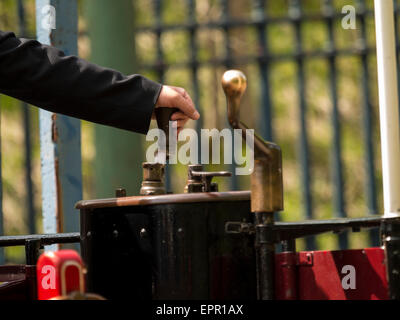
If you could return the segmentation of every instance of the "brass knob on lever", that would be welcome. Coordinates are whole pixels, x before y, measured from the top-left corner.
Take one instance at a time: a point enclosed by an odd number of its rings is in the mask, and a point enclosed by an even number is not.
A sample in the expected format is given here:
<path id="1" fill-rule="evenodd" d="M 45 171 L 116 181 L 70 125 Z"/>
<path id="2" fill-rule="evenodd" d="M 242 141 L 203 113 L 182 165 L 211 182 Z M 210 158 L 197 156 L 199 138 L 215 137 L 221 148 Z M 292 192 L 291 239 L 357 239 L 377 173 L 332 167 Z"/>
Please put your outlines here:
<path id="1" fill-rule="evenodd" d="M 224 91 L 227 98 L 227 106 L 228 118 L 229 122 L 233 128 L 239 128 L 240 108 L 240 102 L 241 98 L 245 91 L 247 86 L 247 81 L 246 77 L 242 71 L 236 70 L 229 70 L 224 73 L 222 80 L 222 86 Z"/>

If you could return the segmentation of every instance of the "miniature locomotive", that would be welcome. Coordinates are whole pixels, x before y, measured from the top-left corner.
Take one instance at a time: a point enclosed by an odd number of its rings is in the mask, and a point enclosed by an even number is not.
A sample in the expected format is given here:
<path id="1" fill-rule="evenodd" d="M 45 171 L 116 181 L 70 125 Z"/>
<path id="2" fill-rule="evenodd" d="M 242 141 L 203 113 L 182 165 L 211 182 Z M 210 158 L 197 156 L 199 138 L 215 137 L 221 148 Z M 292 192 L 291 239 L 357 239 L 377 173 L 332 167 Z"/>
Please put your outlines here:
<path id="1" fill-rule="evenodd" d="M 391 297 L 398 296 L 398 280 L 386 276 L 384 248 L 370 248 L 363 250 L 296 252 L 294 239 L 329 231 L 339 232 L 345 229 L 357 230 L 381 225 L 380 217 L 369 217 L 358 219 L 340 219 L 294 223 L 274 222 L 274 213 L 283 210 L 283 192 L 281 154 L 279 146 L 254 136 L 254 170 L 251 176 L 251 191 L 218 192 L 218 188 L 211 180 L 213 176 L 228 176 L 227 172 L 204 172 L 201 165 L 189 165 L 185 194 L 164 194 L 163 179 L 164 165 L 157 163 L 144 163 L 143 168 L 144 179 L 140 196 L 128 197 L 120 189 L 114 199 L 81 201 L 76 205 L 81 212 L 81 241 L 83 258 L 87 266 L 87 283 L 89 291 L 98 293 L 107 298 L 166 299 L 380 299 L 389 298 L 389 283 L 391 290 Z M 240 100 L 246 88 L 246 78 L 241 71 L 231 70 L 223 74 L 222 83 L 227 99 L 228 120 L 233 129 L 241 129 L 243 133 L 248 128 L 239 120 Z M 356 270 L 357 290 L 352 283 L 346 284 L 342 270 L 347 271 L 346 266 L 353 266 Z M 397 219 L 385 220 L 383 235 L 397 226 Z M 160 128 L 165 128 L 168 118 L 160 116 L 157 121 Z M 390 245 L 397 245 L 393 238 L 385 237 L 386 250 Z M 123 280 L 119 281 L 108 275 L 124 273 Z M 283 252 L 275 253 L 275 245 L 283 244 Z M 363 277 L 376 280 L 361 285 Z M 395 271 L 400 266 L 393 260 Z"/>
<path id="2" fill-rule="evenodd" d="M 117 189 L 116 198 L 80 201 L 76 206 L 80 211 L 81 225 L 80 234 L 65 242 L 80 241 L 83 261 L 86 267 L 86 291 L 98 294 L 107 299 L 346 299 L 400 299 L 399 218 L 384 219 L 375 216 L 355 219 L 340 219 L 293 222 L 274 222 L 274 213 L 283 210 L 282 158 L 280 147 L 273 143 L 266 142 L 256 135 L 254 139 L 254 169 L 251 175 L 251 191 L 218 192 L 218 185 L 212 182 L 213 176 L 229 176 L 228 172 L 205 172 L 200 164 L 188 165 L 188 178 L 185 190 L 180 194 L 166 194 L 164 186 L 164 163 L 144 163 L 141 196 L 127 196 L 123 189 Z M 295 239 L 325 232 L 339 232 L 349 228 L 354 231 L 373 227 L 381 227 L 382 247 L 354 250 L 296 252 Z M 228 120 L 232 128 L 244 131 L 248 128 L 239 120 L 240 100 L 247 86 L 245 74 L 236 70 L 230 70 L 223 75 L 222 83 L 227 99 Z M 168 127 L 169 115 L 159 114 L 157 119 L 158 125 L 163 130 Z M 275 249 L 278 244 L 282 244 L 282 252 L 277 253 Z M 36 252 L 44 242 L 38 242 L 34 248 Z M 33 257 L 29 265 L 36 264 Z"/>

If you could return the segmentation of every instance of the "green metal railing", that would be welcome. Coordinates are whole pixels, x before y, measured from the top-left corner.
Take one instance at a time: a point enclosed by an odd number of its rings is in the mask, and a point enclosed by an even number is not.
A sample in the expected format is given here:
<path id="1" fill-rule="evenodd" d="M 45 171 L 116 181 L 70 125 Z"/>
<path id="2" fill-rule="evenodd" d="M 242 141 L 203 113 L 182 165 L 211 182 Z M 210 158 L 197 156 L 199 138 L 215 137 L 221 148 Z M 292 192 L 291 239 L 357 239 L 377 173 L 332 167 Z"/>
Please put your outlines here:
<path id="1" fill-rule="evenodd" d="M 157 52 L 155 62 L 141 65 L 141 70 L 157 72 L 159 82 L 164 82 L 166 70 L 187 70 L 191 72 L 192 94 L 197 107 L 201 109 L 198 70 L 202 67 L 219 67 L 232 68 L 254 64 L 258 66 L 260 86 L 260 114 L 258 126 L 264 139 L 274 141 L 274 108 L 271 96 L 271 66 L 288 61 L 295 63 L 298 100 L 300 134 L 298 138 L 299 149 L 300 173 L 302 184 L 302 198 L 304 217 L 312 220 L 315 216 L 311 187 L 312 179 L 310 160 L 310 146 L 307 119 L 308 103 L 305 95 L 308 84 L 304 66 L 309 60 L 324 59 L 328 66 L 328 85 L 332 108 L 331 112 L 332 154 L 333 211 L 338 218 L 347 217 L 347 208 L 345 200 L 345 183 L 342 150 L 341 119 L 338 103 L 338 73 L 337 60 L 341 57 L 357 57 L 361 66 L 361 80 L 360 90 L 363 112 L 362 117 L 365 172 L 365 186 L 367 214 L 378 214 L 374 157 L 373 126 L 371 106 L 369 59 L 375 55 L 375 48 L 367 45 L 366 18 L 373 18 L 374 13 L 372 9 L 367 9 L 366 1 L 360 0 L 352 2 L 356 8 L 357 27 L 360 31 L 359 41 L 352 47 L 338 48 L 334 30 L 335 24 L 345 16 L 334 8 L 334 0 L 320 0 L 320 12 L 305 13 L 303 7 L 307 1 L 296 0 L 282 1 L 282 7 L 287 7 L 287 14 L 277 17 L 269 15 L 268 5 L 273 0 L 251 0 L 251 15 L 247 18 L 234 18 L 229 15 L 231 1 L 220 0 L 219 4 L 222 9 L 221 19 L 198 24 L 195 10 L 196 0 L 186 0 L 187 22 L 171 24 L 163 24 L 162 19 L 164 2 L 160 0 L 152 0 L 154 12 L 153 25 L 139 26 L 135 29 L 137 34 L 148 33 L 155 35 Z M 164 33 L 179 32 L 187 32 L 190 40 L 187 50 L 191 53 L 189 61 L 165 62 L 162 41 Z M 220 30 L 224 34 L 225 57 L 200 60 L 197 55 L 198 45 L 196 35 L 203 30 L 215 31 Z M 294 32 L 294 49 L 292 53 L 275 54 L 271 52 L 267 28 L 282 24 L 291 25 Z M 241 55 L 237 57 L 232 56 L 231 40 L 230 33 L 234 30 L 243 30 L 250 27 L 257 33 L 257 55 Z M 304 39 L 302 33 L 303 24 L 313 22 L 322 23 L 326 30 L 327 45 L 325 49 L 304 50 L 303 45 Z M 338 235 L 340 248 L 348 248 L 350 243 L 346 232 Z M 370 235 L 370 245 L 379 245 L 378 230 L 371 230 Z M 309 236 L 306 240 L 306 247 L 311 250 L 316 248 L 315 238 Z M 395 0 L 396 16 L 396 25 L 398 18 L 398 6 Z M 237 181 L 234 180 L 232 188 L 237 189 Z M 197 129 L 202 128 L 202 123 L 198 120 Z"/>

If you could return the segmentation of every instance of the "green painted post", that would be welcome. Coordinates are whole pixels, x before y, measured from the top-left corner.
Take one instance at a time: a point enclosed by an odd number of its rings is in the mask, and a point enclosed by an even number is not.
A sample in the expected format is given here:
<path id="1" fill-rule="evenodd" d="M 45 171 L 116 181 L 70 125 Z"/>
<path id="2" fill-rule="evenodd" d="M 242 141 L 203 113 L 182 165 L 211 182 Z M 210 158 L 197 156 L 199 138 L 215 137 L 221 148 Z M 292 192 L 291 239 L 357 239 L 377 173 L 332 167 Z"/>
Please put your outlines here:
<path id="1" fill-rule="evenodd" d="M 115 69 L 125 74 L 135 73 L 136 67 L 136 61 L 134 43 L 134 32 L 133 28 L 134 12 L 132 1 L 128 0 L 111 1 L 107 0 L 86 0 L 84 4 L 84 11 L 88 26 L 88 31 L 91 43 L 91 61 L 98 64 Z M 141 180 L 141 164 L 143 157 L 142 139 L 140 135 L 117 129 L 96 125 L 95 132 L 96 157 L 95 162 L 95 188 L 97 197 L 113 197 L 115 187 L 126 187 L 128 195 L 138 194 Z"/>

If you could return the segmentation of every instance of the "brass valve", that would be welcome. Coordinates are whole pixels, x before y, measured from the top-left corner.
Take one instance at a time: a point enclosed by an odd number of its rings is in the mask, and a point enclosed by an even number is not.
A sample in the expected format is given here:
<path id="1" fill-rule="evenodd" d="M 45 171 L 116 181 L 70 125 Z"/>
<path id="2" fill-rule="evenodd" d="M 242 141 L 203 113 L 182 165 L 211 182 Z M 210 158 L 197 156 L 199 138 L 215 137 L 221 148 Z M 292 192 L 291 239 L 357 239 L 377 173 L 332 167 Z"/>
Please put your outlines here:
<path id="1" fill-rule="evenodd" d="M 160 163 L 151 163 L 145 162 L 142 164 L 143 168 L 143 179 L 140 191 L 140 195 L 157 195 L 166 193 L 164 185 L 164 174 L 165 165 Z"/>
<path id="2" fill-rule="evenodd" d="M 255 133 L 254 142 L 254 155 L 255 159 L 254 166 L 254 170 L 251 176 L 251 212 L 271 212 L 283 210 L 283 191 L 282 168 L 282 161 L 281 150 L 279 146 L 273 143 L 265 141 Z M 227 99 L 227 108 L 228 120 L 233 129 L 242 129 L 242 137 L 246 142 L 246 130 L 248 127 L 240 121 L 240 101 L 247 87 L 247 80 L 243 72 L 236 70 L 227 70 L 222 77 L 222 86 Z"/>
<path id="3" fill-rule="evenodd" d="M 153 163 L 147 162 L 142 163 L 143 169 L 143 179 L 140 191 L 140 195 L 156 195 L 165 194 L 166 192 L 164 184 L 165 170 L 165 164 L 161 162 L 162 158 L 158 158 L 157 162 Z M 169 158 L 169 129 L 170 119 L 173 113 L 177 112 L 179 110 L 175 108 L 160 107 L 155 109 L 155 114 L 158 128 L 164 132 L 166 140 L 164 145 L 159 145 L 158 156 L 164 153 L 166 162 Z"/>
<path id="4" fill-rule="evenodd" d="M 188 170 L 188 179 L 187 183 L 185 187 L 185 193 L 204 192 L 218 192 L 218 187 L 217 183 L 212 183 L 212 178 L 216 176 L 231 176 L 231 173 L 226 171 L 210 172 L 202 171 L 203 167 L 201 164 L 189 165 Z"/>

